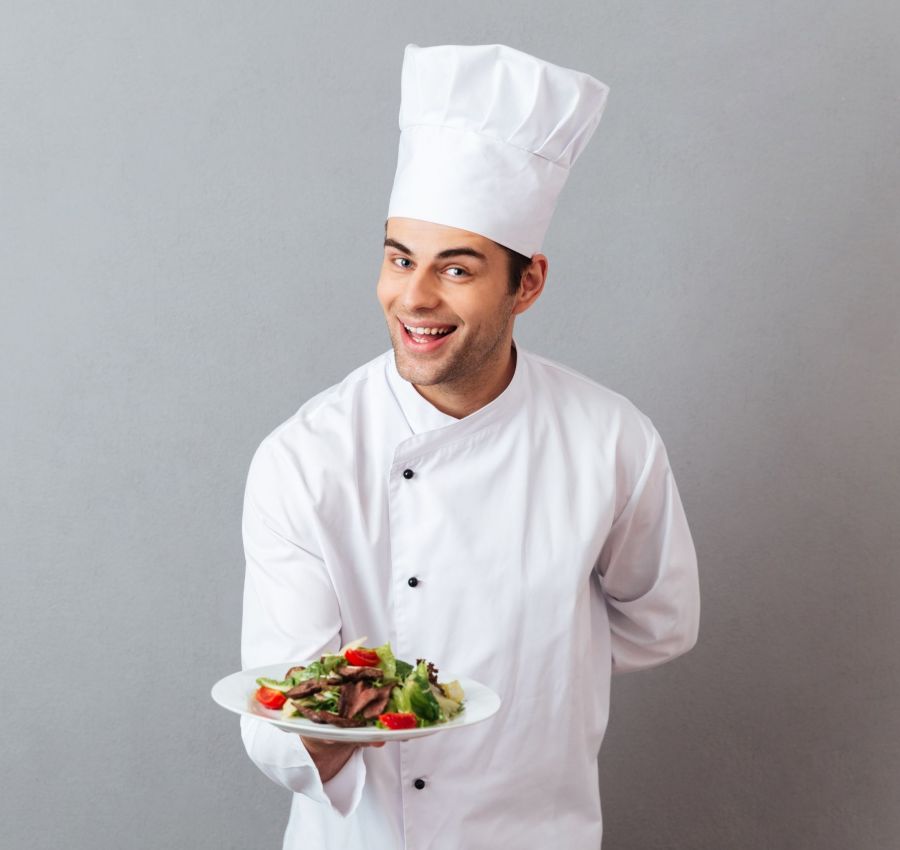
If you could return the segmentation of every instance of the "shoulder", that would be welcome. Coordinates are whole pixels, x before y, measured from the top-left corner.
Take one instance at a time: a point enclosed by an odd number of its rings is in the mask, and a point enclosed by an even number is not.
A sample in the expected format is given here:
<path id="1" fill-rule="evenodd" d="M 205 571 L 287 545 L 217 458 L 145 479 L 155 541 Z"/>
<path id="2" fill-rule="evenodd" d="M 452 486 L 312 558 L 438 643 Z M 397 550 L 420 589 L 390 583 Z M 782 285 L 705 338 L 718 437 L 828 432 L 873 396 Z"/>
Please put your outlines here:
<path id="1" fill-rule="evenodd" d="M 549 405 L 540 405 L 564 421 L 572 421 L 640 442 L 649 443 L 657 435 L 651 419 L 628 398 L 569 366 L 531 352 L 525 353 L 529 367 L 530 379 L 533 384 L 535 395 L 549 400 Z"/>
<path id="2" fill-rule="evenodd" d="M 615 485 L 617 517 L 649 469 L 655 464 L 667 465 L 668 461 L 662 439 L 650 418 L 625 396 L 603 385 L 570 367 L 544 357 L 531 355 L 529 359 L 535 396 L 541 396 L 550 402 L 535 407 L 534 416 L 553 418 L 543 432 L 557 434 L 569 444 L 569 450 L 580 458 L 581 468 L 593 473 L 613 474 Z"/>
<path id="3" fill-rule="evenodd" d="M 345 378 L 308 399 L 294 414 L 275 428 L 262 440 L 253 457 L 250 470 L 272 463 L 280 467 L 298 466 L 301 458 L 313 458 L 327 451 L 330 445 L 339 444 L 351 435 L 353 423 L 361 407 L 372 394 L 383 393 L 385 386 L 385 367 L 390 351 L 381 354 L 350 372 Z"/>

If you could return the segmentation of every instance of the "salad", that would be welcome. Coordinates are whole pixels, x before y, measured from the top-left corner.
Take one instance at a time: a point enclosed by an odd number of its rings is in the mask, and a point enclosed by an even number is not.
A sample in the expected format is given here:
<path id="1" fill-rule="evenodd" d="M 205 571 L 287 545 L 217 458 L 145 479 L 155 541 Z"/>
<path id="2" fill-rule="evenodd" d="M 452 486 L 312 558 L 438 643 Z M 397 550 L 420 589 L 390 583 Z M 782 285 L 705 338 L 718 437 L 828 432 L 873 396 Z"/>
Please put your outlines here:
<path id="1" fill-rule="evenodd" d="M 337 654 L 327 654 L 306 666 L 291 666 L 282 681 L 266 678 L 257 678 L 258 688 L 254 695 L 257 702 L 269 709 L 280 710 L 285 717 L 303 716 L 317 723 L 346 727 L 374 726 L 383 729 L 408 729 L 430 726 L 446 722 L 463 710 L 464 691 L 458 682 L 440 683 L 437 678 L 438 670 L 431 662 L 419 658 L 414 666 L 394 656 L 389 643 L 373 648 L 366 648 L 362 639 L 350 644 Z"/>

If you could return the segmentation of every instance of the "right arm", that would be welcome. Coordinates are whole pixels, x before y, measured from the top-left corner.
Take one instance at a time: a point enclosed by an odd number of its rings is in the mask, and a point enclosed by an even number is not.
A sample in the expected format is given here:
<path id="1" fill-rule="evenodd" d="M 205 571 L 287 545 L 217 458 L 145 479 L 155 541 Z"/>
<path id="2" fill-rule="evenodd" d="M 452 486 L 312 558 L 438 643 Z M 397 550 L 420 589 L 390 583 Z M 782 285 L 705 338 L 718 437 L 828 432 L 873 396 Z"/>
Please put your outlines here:
<path id="1" fill-rule="evenodd" d="M 270 437 L 259 447 L 251 463 L 245 491 L 242 528 L 246 564 L 241 641 L 242 669 L 282 662 L 285 668 L 339 649 L 341 621 L 337 597 L 323 561 L 311 541 L 311 528 L 304 526 L 303 518 L 308 516 L 308 504 L 304 504 L 302 479 L 290 454 L 282 450 L 277 440 Z M 242 715 L 241 724 L 242 741 L 249 757 L 266 776 L 283 786 L 330 806 L 345 817 L 358 805 L 365 777 L 365 767 L 359 747 L 304 742 L 299 735 L 284 732 L 262 720 Z"/>

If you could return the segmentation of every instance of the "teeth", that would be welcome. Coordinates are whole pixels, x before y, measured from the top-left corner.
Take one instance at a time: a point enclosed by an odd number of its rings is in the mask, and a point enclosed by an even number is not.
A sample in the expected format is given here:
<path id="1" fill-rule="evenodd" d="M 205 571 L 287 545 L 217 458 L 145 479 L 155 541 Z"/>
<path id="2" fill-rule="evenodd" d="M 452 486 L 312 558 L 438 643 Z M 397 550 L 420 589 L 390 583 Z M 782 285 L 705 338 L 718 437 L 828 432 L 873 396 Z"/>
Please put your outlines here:
<path id="1" fill-rule="evenodd" d="M 404 326 L 410 333 L 418 335 L 441 335 L 449 333 L 450 329 L 425 328 L 421 327 L 412 327 L 404 325 Z"/>

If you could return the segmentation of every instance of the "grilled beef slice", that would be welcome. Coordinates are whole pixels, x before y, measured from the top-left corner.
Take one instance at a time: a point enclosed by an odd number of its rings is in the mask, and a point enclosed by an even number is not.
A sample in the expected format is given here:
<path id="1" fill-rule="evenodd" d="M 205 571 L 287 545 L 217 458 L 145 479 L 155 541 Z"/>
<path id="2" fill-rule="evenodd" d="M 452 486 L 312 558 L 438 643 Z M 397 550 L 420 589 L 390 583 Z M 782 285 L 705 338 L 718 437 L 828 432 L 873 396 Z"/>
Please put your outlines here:
<path id="1" fill-rule="evenodd" d="M 341 727 L 357 727 L 365 725 L 365 720 L 349 718 L 345 718 L 328 711 L 311 709 L 295 703 L 294 705 L 301 714 L 314 722 L 322 724 L 329 724 Z"/>
<path id="2" fill-rule="evenodd" d="M 332 684 L 328 679 L 318 678 L 320 679 L 309 679 L 290 689 L 286 694 L 286 698 L 299 698 L 311 695 L 321 691 Z"/>
<path id="3" fill-rule="evenodd" d="M 394 685 L 385 685 L 379 688 L 374 688 L 370 690 L 373 695 L 372 701 L 362 711 L 362 716 L 367 719 L 375 718 L 384 712 L 389 702 Z"/>
<path id="4" fill-rule="evenodd" d="M 342 686 L 339 713 L 342 717 L 349 718 L 361 715 L 365 718 L 370 719 L 382 713 L 387 705 L 393 685 L 386 685 L 379 687 L 373 687 L 362 681 L 349 682 Z"/>
<path id="5" fill-rule="evenodd" d="M 339 668 L 336 672 L 343 681 L 351 682 L 362 681 L 373 681 L 382 678 L 384 674 L 382 670 L 378 667 L 370 667 L 345 665 Z"/>

